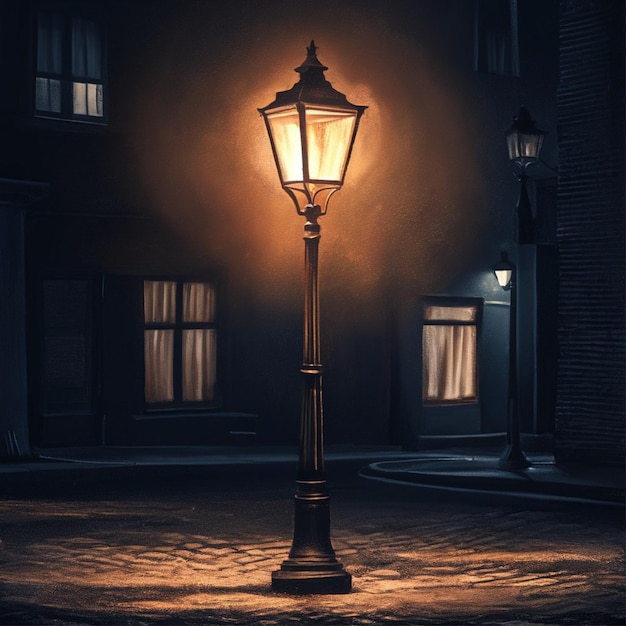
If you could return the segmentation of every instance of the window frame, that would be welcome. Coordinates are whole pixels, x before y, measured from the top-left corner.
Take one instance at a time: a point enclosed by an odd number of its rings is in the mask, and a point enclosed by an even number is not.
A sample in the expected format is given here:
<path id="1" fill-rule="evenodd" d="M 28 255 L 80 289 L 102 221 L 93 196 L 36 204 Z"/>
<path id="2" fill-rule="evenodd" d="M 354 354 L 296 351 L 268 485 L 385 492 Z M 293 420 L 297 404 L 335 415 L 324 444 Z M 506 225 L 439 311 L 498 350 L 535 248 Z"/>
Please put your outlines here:
<path id="1" fill-rule="evenodd" d="M 107 126 L 109 117 L 107 47 L 107 25 L 103 9 L 99 10 L 88 3 L 73 2 L 61 4 L 56 2 L 37 2 L 32 13 L 32 77 L 30 83 L 30 100 L 33 117 L 39 120 L 50 120 L 87 126 L 100 127 Z M 96 25 L 100 40 L 100 51 L 101 79 L 95 79 L 72 73 L 72 46 L 73 24 L 74 19 L 83 19 L 91 21 Z M 63 28 L 61 40 L 61 71 L 58 73 L 38 70 L 39 20 L 41 14 L 58 16 L 62 20 Z M 75 82 L 86 84 L 98 84 L 102 86 L 102 116 L 75 113 L 73 102 L 73 86 Z M 60 80 L 60 111 L 50 111 L 37 108 L 37 78 Z"/>
<path id="2" fill-rule="evenodd" d="M 452 296 L 424 296 L 422 303 L 422 313 L 421 344 L 422 348 L 421 361 L 421 386 L 422 404 L 426 407 L 448 407 L 466 405 L 480 405 L 480 342 L 484 302 L 483 298 Z M 425 392 L 426 370 L 424 343 L 424 326 L 472 326 L 476 328 L 475 341 L 475 371 L 474 375 L 475 387 L 475 395 L 470 398 L 454 399 L 428 399 Z M 459 320 L 448 320 L 444 319 L 426 320 L 426 309 L 431 306 L 450 308 L 461 308 L 474 307 L 476 311 L 475 320 L 471 321 Z"/>
<path id="3" fill-rule="evenodd" d="M 219 312 L 220 292 L 218 280 L 213 277 L 145 276 L 140 280 L 141 298 L 141 317 L 142 377 L 141 375 L 143 404 L 145 413 L 203 410 L 217 408 L 221 405 L 220 383 L 220 335 Z M 209 400 L 183 400 L 183 330 L 215 330 L 216 353 L 215 358 L 215 378 L 213 382 L 213 398 Z M 174 400 L 168 401 L 148 402 L 145 397 L 146 383 L 145 330 L 173 330 L 174 334 L 173 349 L 173 380 Z M 147 281 L 156 282 L 172 282 L 176 284 L 175 308 L 175 318 L 173 322 L 146 322 L 144 314 L 144 286 Z M 183 287 L 184 283 L 200 283 L 210 285 L 213 290 L 215 301 L 215 309 L 213 320 L 208 322 L 202 321 L 184 322 L 183 317 Z"/>

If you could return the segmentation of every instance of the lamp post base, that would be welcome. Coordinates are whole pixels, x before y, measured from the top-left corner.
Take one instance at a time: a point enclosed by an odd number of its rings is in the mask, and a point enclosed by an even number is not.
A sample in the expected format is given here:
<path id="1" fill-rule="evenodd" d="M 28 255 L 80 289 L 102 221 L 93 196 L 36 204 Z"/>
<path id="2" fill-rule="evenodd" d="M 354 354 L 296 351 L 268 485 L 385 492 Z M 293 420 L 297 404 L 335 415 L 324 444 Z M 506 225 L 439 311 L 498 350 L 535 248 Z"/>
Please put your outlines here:
<path id="1" fill-rule="evenodd" d="M 282 564 L 281 569 L 272 573 L 272 587 L 275 591 L 297 595 L 322 594 L 346 594 L 351 592 L 351 575 L 345 571 L 340 563 L 330 564 L 316 564 L 309 562 L 303 562 L 293 561 L 288 559 Z"/>
<path id="2" fill-rule="evenodd" d="M 529 467 L 531 464 L 523 452 L 519 447 L 508 444 L 500 459 L 498 464 L 501 469 L 508 470 L 514 470 L 523 469 Z"/>
<path id="3" fill-rule="evenodd" d="M 280 570 L 272 572 L 272 588 L 277 591 L 294 594 L 336 594 L 351 593 L 351 575 L 346 572 L 336 556 L 330 540 L 330 523 L 329 500 L 325 480 L 298 480 L 298 492 L 294 496 L 294 530 L 293 541 L 289 556 L 282 564 Z"/>

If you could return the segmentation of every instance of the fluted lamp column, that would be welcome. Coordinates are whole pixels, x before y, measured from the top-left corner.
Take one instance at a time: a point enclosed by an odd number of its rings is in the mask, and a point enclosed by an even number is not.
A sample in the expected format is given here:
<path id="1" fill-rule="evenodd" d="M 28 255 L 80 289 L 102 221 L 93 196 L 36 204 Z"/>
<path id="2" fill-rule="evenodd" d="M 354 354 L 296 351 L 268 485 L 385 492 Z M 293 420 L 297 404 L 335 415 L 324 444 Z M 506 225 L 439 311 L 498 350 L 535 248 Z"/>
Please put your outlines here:
<path id="1" fill-rule="evenodd" d="M 352 104 L 325 79 L 324 73 L 328 68 L 317 59 L 315 43 L 311 41 L 305 61 L 295 70 L 301 78 L 290 90 L 277 93 L 274 102 L 259 110 L 265 121 L 281 185 L 294 202 L 298 214 L 304 217 L 305 269 L 304 319 L 302 376 L 303 384 L 300 424 L 299 462 L 294 503 L 294 524 L 292 545 L 288 557 L 272 575 L 272 588 L 278 591 L 296 594 L 320 594 L 347 593 L 351 591 L 351 576 L 337 559 L 330 539 L 330 510 L 324 463 L 324 448 L 319 299 L 318 254 L 320 235 L 319 217 L 326 214 L 329 198 L 342 187 L 360 119 L 366 107 Z"/>

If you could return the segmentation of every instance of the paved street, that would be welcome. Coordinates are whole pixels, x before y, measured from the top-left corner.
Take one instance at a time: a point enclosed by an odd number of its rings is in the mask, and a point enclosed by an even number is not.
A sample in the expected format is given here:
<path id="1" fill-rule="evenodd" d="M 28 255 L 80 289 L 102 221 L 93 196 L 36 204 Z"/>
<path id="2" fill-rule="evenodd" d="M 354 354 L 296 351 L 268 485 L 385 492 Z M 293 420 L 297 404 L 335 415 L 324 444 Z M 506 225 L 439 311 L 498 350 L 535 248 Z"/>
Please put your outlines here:
<path id="1" fill-rule="evenodd" d="M 270 590 L 270 576 L 286 556 L 290 545 L 293 483 L 290 471 L 250 468 L 157 468 L 139 473 L 130 468 L 117 473 L 43 479 L 26 490 L 5 488 L 0 503 L 0 593 L 0 622 L 4 624 L 256 624 L 266 626 L 285 624 L 604 624 L 624 624 L 624 510 L 602 510 L 562 503 L 553 505 L 479 501 L 470 495 L 435 495 L 410 487 L 396 487 L 356 478 L 352 470 L 329 475 L 334 548 L 353 578 L 353 591 L 350 595 L 297 597 L 279 595 Z"/>

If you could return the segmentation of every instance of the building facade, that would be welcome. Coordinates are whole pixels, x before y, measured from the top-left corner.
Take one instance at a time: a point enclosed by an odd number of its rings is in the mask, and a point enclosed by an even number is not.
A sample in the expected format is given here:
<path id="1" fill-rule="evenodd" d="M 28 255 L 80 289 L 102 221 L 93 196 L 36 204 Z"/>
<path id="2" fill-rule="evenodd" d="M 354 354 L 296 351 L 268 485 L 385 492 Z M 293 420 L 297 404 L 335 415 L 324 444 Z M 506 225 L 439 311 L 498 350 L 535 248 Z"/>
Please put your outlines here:
<path id="1" fill-rule="evenodd" d="M 563 414 L 569 392 L 557 381 L 564 293 L 558 269 L 557 204 L 568 194 L 556 179 L 563 156 L 557 124 L 570 75 L 559 77 L 559 28 L 568 30 L 558 2 L 424 0 L 417 3 L 328 3 L 303 26 L 298 9 L 284 17 L 278 3 L 129 2 L 1 1 L 3 54 L 0 69 L 6 84 L 0 111 L 5 151 L 0 161 L 3 255 L 5 389 L 0 414 L 6 456 L 24 456 L 39 448 L 74 445 L 190 445 L 289 444 L 297 442 L 300 385 L 302 225 L 282 194 L 257 108 L 297 80 L 293 72 L 313 34 L 330 81 L 353 100 L 368 105 L 345 184 L 322 221 L 321 264 L 322 340 L 327 442 L 421 447 L 431 437 L 496 435 L 506 430 L 509 300 L 490 270 L 504 250 L 519 266 L 519 404 L 522 432 L 550 436 L 562 425 L 560 442 L 577 438 Z M 530 185 L 535 214 L 535 240 L 517 248 L 514 231 L 517 184 L 507 161 L 504 133 L 522 103 L 548 133 Z M 602 428 L 616 434 L 618 418 Z"/>

